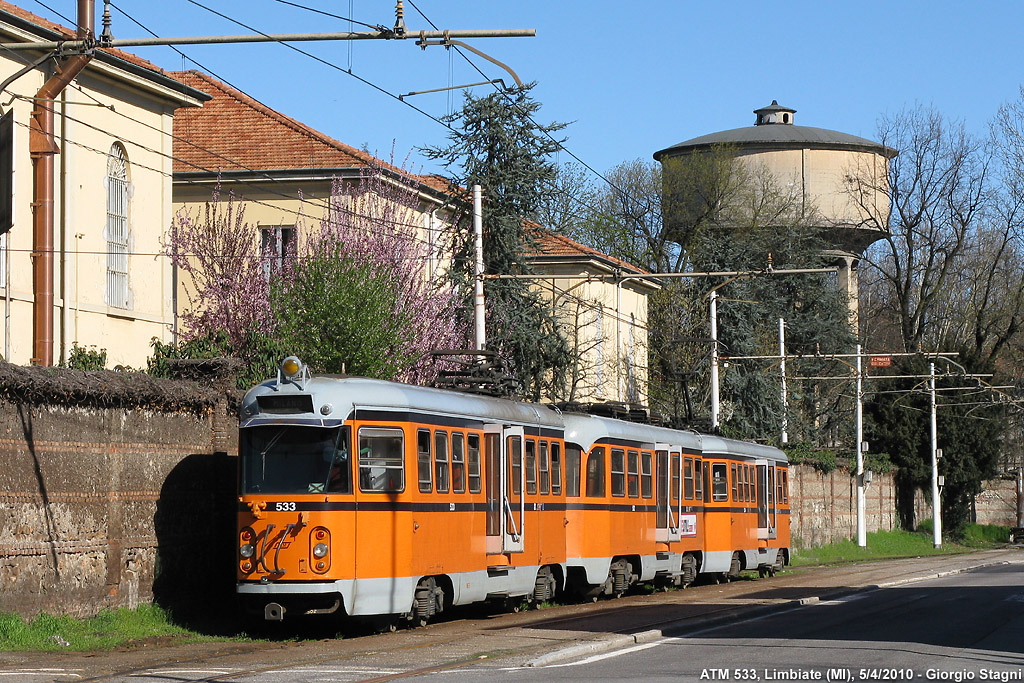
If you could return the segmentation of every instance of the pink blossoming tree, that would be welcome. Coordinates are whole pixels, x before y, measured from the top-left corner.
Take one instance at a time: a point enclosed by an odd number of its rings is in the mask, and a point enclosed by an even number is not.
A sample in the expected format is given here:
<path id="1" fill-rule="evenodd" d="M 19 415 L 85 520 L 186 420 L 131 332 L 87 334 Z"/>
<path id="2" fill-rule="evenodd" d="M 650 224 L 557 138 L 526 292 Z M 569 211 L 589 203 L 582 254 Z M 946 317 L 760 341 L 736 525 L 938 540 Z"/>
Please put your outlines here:
<path id="1" fill-rule="evenodd" d="M 329 206 L 318 226 L 301 235 L 297 244 L 286 245 L 283 261 L 277 258 L 278 250 L 261 254 L 259 229 L 245 223 L 241 208 L 230 199 L 226 204 L 215 195 L 202 221 L 179 215 L 169 235 L 166 252 L 195 285 L 190 312 L 182 317 L 186 341 L 220 333 L 228 337 L 233 352 L 244 360 L 266 363 L 266 354 L 251 346 L 269 340 L 274 349 L 285 349 L 304 358 L 315 372 L 356 374 L 421 384 L 430 383 L 439 368 L 430 351 L 465 346 L 466 328 L 457 315 L 457 298 L 434 260 L 430 245 L 441 241 L 424 234 L 417 189 L 406 174 L 381 166 L 367 168 L 356 182 L 335 181 Z"/>

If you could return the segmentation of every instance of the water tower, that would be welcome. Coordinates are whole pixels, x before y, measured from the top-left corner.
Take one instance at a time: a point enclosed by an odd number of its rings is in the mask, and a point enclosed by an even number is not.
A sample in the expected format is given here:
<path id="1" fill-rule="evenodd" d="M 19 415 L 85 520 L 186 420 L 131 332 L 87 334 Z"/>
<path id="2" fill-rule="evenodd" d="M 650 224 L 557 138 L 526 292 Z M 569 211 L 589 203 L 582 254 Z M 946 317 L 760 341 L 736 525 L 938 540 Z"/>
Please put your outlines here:
<path id="1" fill-rule="evenodd" d="M 795 109 L 781 106 L 774 99 L 769 106 L 754 110 L 756 118 L 753 126 L 727 130 L 694 138 L 656 152 L 653 157 L 664 165 L 667 160 L 724 149 L 751 168 L 762 167 L 768 170 L 780 184 L 795 187 L 809 215 L 813 215 L 840 267 L 839 284 L 850 297 L 851 316 L 856 322 L 857 300 L 857 263 L 864 250 L 885 234 L 877 225 L 884 225 L 889 211 L 888 199 L 884 190 L 888 175 L 888 163 L 896 154 L 895 150 L 874 141 L 829 129 L 795 125 Z M 861 190 L 854 198 L 847 179 L 852 176 L 862 179 Z M 882 220 L 869 220 L 873 216 Z"/>

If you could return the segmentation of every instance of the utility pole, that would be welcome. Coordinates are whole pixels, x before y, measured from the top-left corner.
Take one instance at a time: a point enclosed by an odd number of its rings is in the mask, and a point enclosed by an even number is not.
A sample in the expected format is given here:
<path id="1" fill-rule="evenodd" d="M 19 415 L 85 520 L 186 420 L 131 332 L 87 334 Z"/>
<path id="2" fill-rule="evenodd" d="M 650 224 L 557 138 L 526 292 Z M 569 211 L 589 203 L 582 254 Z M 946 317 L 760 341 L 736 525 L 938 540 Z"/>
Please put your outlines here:
<path id="1" fill-rule="evenodd" d="M 866 547 L 865 491 L 865 480 L 863 450 L 863 389 L 862 382 L 863 378 L 861 353 L 862 348 L 859 343 L 856 348 L 856 436 L 856 446 L 857 520 L 857 543 L 859 547 Z"/>
<path id="2" fill-rule="evenodd" d="M 782 421 L 781 434 L 781 444 L 788 444 L 788 404 L 786 374 L 785 328 L 785 321 L 780 316 L 779 321 L 779 351 L 781 360 L 780 364 L 781 378 Z"/>
<path id="3" fill-rule="evenodd" d="M 941 511 L 938 470 L 937 423 L 937 411 L 935 377 L 935 365 L 933 361 L 930 365 L 929 385 L 930 389 L 930 422 L 931 444 L 931 494 L 933 513 L 933 540 L 935 548 L 941 548 Z"/>
<path id="4" fill-rule="evenodd" d="M 473 217 L 475 252 L 474 303 L 475 339 L 477 350 L 481 351 L 485 350 L 486 340 L 485 315 L 485 303 L 483 283 L 484 267 L 482 218 L 482 190 L 480 185 L 474 185 L 472 189 L 473 203 Z"/>
<path id="5" fill-rule="evenodd" d="M 713 289 L 709 294 L 711 353 L 710 377 L 711 389 L 711 431 L 716 432 L 719 427 L 720 400 L 719 389 L 719 352 L 717 328 L 717 290 Z"/>

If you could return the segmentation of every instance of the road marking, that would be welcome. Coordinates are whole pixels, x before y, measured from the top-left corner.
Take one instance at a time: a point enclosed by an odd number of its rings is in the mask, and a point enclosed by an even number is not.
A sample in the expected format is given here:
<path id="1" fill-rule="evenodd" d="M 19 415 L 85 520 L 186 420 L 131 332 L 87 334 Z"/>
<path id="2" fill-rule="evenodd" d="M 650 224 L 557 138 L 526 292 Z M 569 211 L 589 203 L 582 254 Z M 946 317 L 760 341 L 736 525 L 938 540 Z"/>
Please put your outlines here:
<path id="1" fill-rule="evenodd" d="M 227 675 L 240 670 L 234 669 L 172 669 L 168 670 L 149 671 L 130 674 L 131 677 L 169 676 L 182 674 L 207 675 Z"/>
<path id="2" fill-rule="evenodd" d="M 9 671 L 0 671 L 0 676 L 52 676 L 82 678 L 80 674 L 67 671 L 63 669 L 44 668 L 38 669 L 25 669 Z"/>
<path id="3" fill-rule="evenodd" d="M 561 664 L 554 664 L 542 668 L 558 668 L 589 664 L 622 655 L 640 651 L 655 647 L 666 641 L 658 641 L 660 642 L 649 643 L 621 649 L 613 652 L 596 655 L 580 660 L 574 662 Z"/>

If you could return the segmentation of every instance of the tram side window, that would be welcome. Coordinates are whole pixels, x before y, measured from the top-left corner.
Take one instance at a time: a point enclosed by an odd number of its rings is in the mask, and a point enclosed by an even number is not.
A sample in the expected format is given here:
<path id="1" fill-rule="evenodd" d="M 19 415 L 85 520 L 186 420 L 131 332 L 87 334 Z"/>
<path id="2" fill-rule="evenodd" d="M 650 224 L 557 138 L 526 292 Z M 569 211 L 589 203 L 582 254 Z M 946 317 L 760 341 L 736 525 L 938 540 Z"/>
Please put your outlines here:
<path id="1" fill-rule="evenodd" d="M 711 468 L 712 492 L 712 500 L 716 502 L 728 501 L 729 493 L 727 475 L 727 468 L 725 463 L 712 463 Z"/>
<path id="2" fill-rule="evenodd" d="M 480 438 L 479 434 L 468 434 L 468 440 L 467 465 L 470 493 L 480 493 L 481 489 L 481 472 L 480 449 Z"/>
<path id="3" fill-rule="evenodd" d="M 639 488 L 639 453 L 636 451 L 629 451 L 627 459 L 628 475 L 627 479 L 628 487 L 628 493 L 630 497 L 635 498 L 639 497 L 640 493 Z"/>
<path id="4" fill-rule="evenodd" d="M 551 443 L 551 459 L 550 463 L 551 471 L 551 495 L 560 495 L 562 491 L 561 454 L 561 445 L 557 443 Z M 578 494 L 578 469 L 579 461 L 577 457 L 577 496 Z"/>
<path id="5" fill-rule="evenodd" d="M 540 441 L 539 446 L 538 474 L 539 492 L 544 495 L 549 494 L 551 481 L 549 454 L 547 441 Z"/>
<path id="6" fill-rule="evenodd" d="M 582 450 L 578 446 L 566 445 L 565 477 L 566 497 L 576 498 L 580 496 L 580 490 Z"/>
<path id="7" fill-rule="evenodd" d="M 449 489 L 448 437 L 447 433 L 442 431 L 435 432 L 434 449 L 435 473 L 436 491 L 439 493 L 447 493 Z"/>
<path id="8" fill-rule="evenodd" d="M 625 496 L 625 452 L 621 449 L 611 449 L 611 492 L 613 496 L 620 497 Z"/>
<path id="9" fill-rule="evenodd" d="M 589 497 L 605 497 L 605 450 L 603 447 L 595 448 L 591 451 L 587 460 L 587 478 L 586 495 Z"/>
<path id="10" fill-rule="evenodd" d="M 774 489 L 775 491 L 775 468 L 769 467 L 767 471 L 768 506 L 774 506 L 775 498 Z"/>
<path id="11" fill-rule="evenodd" d="M 454 493 L 465 493 L 465 466 L 464 435 L 460 432 L 454 432 L 451 437 L 451 443 L 452 489 Z"/>
<path id="12" fill-rule="evenodd" d="M 783 503 L 787 504 L 789 503 L 788 496 L 788 470 L 782 470 L 781 475 L 781 489 L 782 499 Z"/>
<path id="13" fill-rule="evenodd" d="M 747 471 L 746 482 L 746 500 L 750 502 L 754 501 L 754 470 L 753 466 L 747 465 L 746 467 Z"/>
<path id="14" fill-rule="evenodd" d="M 694 463 L 693 458 L 685 458 L 684 467 L 684 498 L 687 500 L 693 500 L 694 496 L 694 482 L 693 469 Z"/>
<path id="15" fill-rule="evenodd" d="M 417 451 L 418 473 L 419 491 L 425 493 L 431 492 L 432 486 L 430 435 L 429 430 L 420 429 L 417 434 Z"/>
<path id="16" fill-rule="evenodd" d="M 513 493 L 520 496 L 522 492 L 522 445 L 520 436 L 513 436 L 508 438 L 508 452 L 511 465 L 509 469 Z"/>
<path id="17" fill-rule="evenodd" d="M 679 454 L 673 453 L 671 456 L 672 460 L 671 469 L 672 472 L 671 499 L 678 502 L 681 490 L 680 487 L 681 474 L 680 470 L 681 458 Z"/>
<path id="18" fill-rule="evenodd" d="M 527 439 L 525 446 L 526 488 L 527 493 L 533 495 L 537 493 L 536 447 L 536 442 L 532 439 Z"/>
<path id="19" fill-rule="evenodd" d="M 739 499 L 742 503 L 748 501 L 746 482 L 746 464 L 739 464 L 738 471 L 739 480 L 738 484 L 739 494 Z"/>
<path id="20" fill-rule="evenodd" d="M 648 499 L 653 497 L 652 478 L 652 454 L 649 452 L 642 452 L 641 457 L 641 485 L 642 497 Z"/>
<path id="21" fill-rule="evenodd" d="M 697 501 L 704 501 L 704 476 L 703 461 L 698 458 L 695 462 L 694 483 L 695 487 L 694 496 Z"/>
<path id="22" fill-rule="evenodd" d="M 361 428 L 358 433 L 359 451 L 358 461 L 360 489 L 364 491 L 381 492 L 400 492 L 404 490 L 404 435 L 401 429 L 387 428 Z"/>

